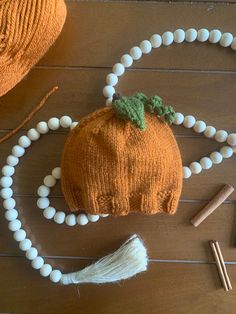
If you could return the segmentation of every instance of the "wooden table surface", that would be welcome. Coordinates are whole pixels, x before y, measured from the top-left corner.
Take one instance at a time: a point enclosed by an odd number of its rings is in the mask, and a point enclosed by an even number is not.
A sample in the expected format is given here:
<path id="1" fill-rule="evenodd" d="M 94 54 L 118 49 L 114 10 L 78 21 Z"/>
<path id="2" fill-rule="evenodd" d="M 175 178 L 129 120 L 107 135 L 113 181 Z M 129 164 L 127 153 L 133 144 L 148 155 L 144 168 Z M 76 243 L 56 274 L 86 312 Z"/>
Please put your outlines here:
<path id="1" fill-rule="evenodd" d="M 85 266 L 95 258 L 108 253 L 117 248 L 130 234 L 137 233 L 144 239 L 151 260 L 148 271 L 132 279 L 118 284 L 69 286 L 65 287 L 54 284 L 40 276 L 38 271 L 33 270 L 7 228 L 3 207 L 0 214 L 0 313 L 25 313 L 140 314 L 144 313 L 187 314 L 236 313 L 236 288 L 227 294 L 222 288 L 208 244 L 211 239 L 219 239 L 226 262 L 233 262 L 226 265 L 234 288 L 236 285 L 236 193 L 232 194 L 228 200 L 197 229 L 188 222 L 192 215 L 206 203 L 223 183 L 236 184 L 236 163 L 234 157 L 185 182 L 177 214 L 171 218 L 164 214 L 150 217 L 134 214 L 121 218 L 108 218 L 85 227 L 71 227 L 57 225 L 52 221 L 46 221 L 36 206 L 36 191 L 45 176 L 60 163 L 60 154 L 67 134 L 63 131 L 49 133 L 30 148 L 17 168 L 14 189 L 17 196 L 17 206 L 25 227 L 42 255 L 50 262 L 65 272 Z M 0 127 L 2 135 L 23 119 L 51 86 L 58 85 L 61 89 L 50 98 L 44 109 L 27 125 L 27 130 L 39 121 L 66 114 L 78 119 L 104 105 L 102 93 L 106 75 L 114 63 L 134 45 L 156 33 L 178 28 L 203 27 L 236 33 L 236 3 L 207 3 L 99 2 L 67 1 L 68 17 L 62 33 L 55 45 L 22 82 L 0 100 Z M 225 129 L 229 132 L 236 131 L 236 67 L 235 52 L 212 44 L 186 43 L 156 50 L 135 64 L 119 82 L 118 89 L 123 94 L 131 94 L 140 89 L 149 95 L 158 94 L 178 111 L 193 115 L 218 129 Z M 182 127 L 173 127 L 182 153 L 184 165 L 196 160 L 223 146 Z M 51 197 L 51 203 L 62 209 L 67 208 L 58 183 Z M 0 161 L 2 166 L 19 134 L 0 146 Z"/>

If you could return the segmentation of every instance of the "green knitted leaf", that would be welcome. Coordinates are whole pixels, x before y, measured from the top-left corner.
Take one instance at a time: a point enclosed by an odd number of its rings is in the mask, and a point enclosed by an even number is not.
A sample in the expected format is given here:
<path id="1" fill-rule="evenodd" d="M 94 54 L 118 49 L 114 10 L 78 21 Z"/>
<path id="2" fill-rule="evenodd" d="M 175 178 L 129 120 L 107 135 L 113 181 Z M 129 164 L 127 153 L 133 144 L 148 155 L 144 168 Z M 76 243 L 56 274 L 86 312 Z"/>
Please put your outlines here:
<path id="1" fill-rule="evenodd" d="M 123 119 L 132 121 L 135 124 L 142 130 L 144 130 L 146 126 L 145 121 L 145 114 L 144 105 L 147 99 L 145 95 L 141 93 L 137 93 L 137 94 L 131 97 L 121 97 L 120 99 L 116 99 L 113 103 L 113 107 L 119 116 L 119 117 Z"/>

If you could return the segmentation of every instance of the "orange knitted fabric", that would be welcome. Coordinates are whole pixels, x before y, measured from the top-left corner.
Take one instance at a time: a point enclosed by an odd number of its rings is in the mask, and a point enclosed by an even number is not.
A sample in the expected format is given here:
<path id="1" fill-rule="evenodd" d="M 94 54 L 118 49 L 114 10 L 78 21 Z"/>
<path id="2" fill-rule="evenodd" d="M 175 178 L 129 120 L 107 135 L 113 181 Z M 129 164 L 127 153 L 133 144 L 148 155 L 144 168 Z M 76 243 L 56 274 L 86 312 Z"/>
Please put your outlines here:
<path id="1" fill-rule="evenodd" d="M 0 0 L 0 81 L 0 97 L 7 92 L 17 84 L 40 59 L 54 42 L 60 33 L 65 21 L 66 13 L 66 8 L 64 0 Z"/>
<path id="2" fill-rule="evenodd" d="M 91 214 L 101 214 L 126 215 L 130 212 L 142 212 L 148 214 L 154 214 L 160 212 L 167 212 L 173 215 L 176 211 L 182 187 L 182 162 L 177 143 L 169 126 L 155 115 L 146 112 L 146 130 L 142 131 L 130 121 L 126 121 L 119 118 L 112 107 L 106 107 L 95 112 L 84 118 L 77 127 L 72 130 L 65 144 L 61 162 L 62 178 L 62 187 L 65 198 L 71 211 L 82 209 Z"/>

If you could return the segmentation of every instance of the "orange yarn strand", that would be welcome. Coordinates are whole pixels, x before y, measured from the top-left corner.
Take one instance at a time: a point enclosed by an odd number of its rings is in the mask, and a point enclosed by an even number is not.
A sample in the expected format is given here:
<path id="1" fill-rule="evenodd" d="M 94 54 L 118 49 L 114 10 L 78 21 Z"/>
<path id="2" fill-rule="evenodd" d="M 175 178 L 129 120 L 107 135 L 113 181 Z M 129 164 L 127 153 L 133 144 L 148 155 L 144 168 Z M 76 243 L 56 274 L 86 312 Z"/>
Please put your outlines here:
<path id="1" fill-rule="evenodd" d="M 48 99 L 54 92 L 58 90 L 58 86 L 55 86 L 47 93 L 39 103 L 26 117 L 19 125 L 4 136 L 1 138 L 0 139 L 0 144 L 4 142 L 15 134 L 30 121 L 33 117 L 45 104 Z"/>

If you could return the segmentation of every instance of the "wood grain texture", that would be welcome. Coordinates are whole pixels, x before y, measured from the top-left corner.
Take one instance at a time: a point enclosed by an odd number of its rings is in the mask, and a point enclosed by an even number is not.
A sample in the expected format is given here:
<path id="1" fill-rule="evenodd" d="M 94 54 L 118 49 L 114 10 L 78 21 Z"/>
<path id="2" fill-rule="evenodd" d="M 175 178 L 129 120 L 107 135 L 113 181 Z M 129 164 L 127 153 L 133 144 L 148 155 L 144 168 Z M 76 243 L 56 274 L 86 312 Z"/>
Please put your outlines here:
<path id="1" fill-rule="evenodd" d="M 234 264 L 227 266 L 233 287 L 236 281 L 235 273 L 236 261 L 236 193 L 232 194 L 229 199 L 196 229 L 188 221 L 224 183 L 236 185 L 235 156 L 185 182 L 177 214 L 171 217 L 163 214 L 150 217 L 137 214 L 115 219 L 111 217 L 85 227 L 58 226 L 52 221 L 46 221 L 36 206 L 36 191 L 43 179 L 52 169 L 60 164 L 60 155 L 68 132 L 61 130 L 46 135 L 29 149 L 17 169 L 13 188 L 17 196 L 17 205 L 25 228 L 42 255 L 63 271 L 75 270 L 86 265 L 96 258 L 115 250 L 131 233 L 139 233 L 144 240 L 151 260 L 148 272 L 128 281 L 115 285 L 96 286 L 86 285 L 79 287 L 79 295 L 76 287 L 62 287 L 52 284 L 32 269 L 8 231 L 3 208 L 0 213 L 0 275 L 2 284 L 0 290 L 0 312 L 15 313 L 77 313 L 81 314 L 100 313 L 130 313 L 205 314 L 234 314 L 236 309 L 235 290 L 227 294 L 222 289 L 208 244 L 208 240 L 219 239 L 225 260 Z M 19 85 L 0 99 L 0 133 L 4 134 L 18 124 L 52 86 L 58 85 L 60 90 L 49 99 L 46 105 L 28 125 L 26 130 L 41 120 L 47 121 L 51 116 L 71 115 L 76 120 L 104 105 L 102 89 L 111 66 L 134 45 L 154 33 L 179 28 L 200 27 L 217 28 L 236 33 L 235 19 L 236 5 L 227 3 L 212 3 L 116 2 L 93 2 L 67 1 L 68 18 L 60 38 L 40 62 Z M 219 129 L 235 132 L 236 118 L 235 97 L 236 69 L 235 52 L 210 44 L 186 43 L 154 51 L 135 64 L 120 81 L 117 87 L 122 94 L 131 94 L 140 90 L 151 96 L 157 94 L 183 114 L 192 114 Z M 223 145 L 180 127 L 173 127 L 183 158 L 183 164 L 187 164 L 220 149 Z M 0 163 L 2 167 L 7 156 L 23 130 L 7 142 L 0 146 Z M 66 209 L 59 182 L 52 190 L 51 203 L 61 209 Z"/>

